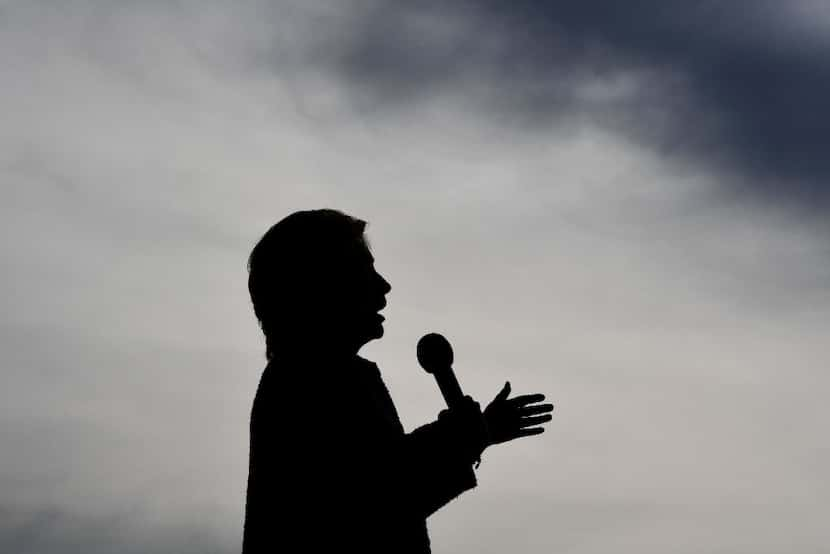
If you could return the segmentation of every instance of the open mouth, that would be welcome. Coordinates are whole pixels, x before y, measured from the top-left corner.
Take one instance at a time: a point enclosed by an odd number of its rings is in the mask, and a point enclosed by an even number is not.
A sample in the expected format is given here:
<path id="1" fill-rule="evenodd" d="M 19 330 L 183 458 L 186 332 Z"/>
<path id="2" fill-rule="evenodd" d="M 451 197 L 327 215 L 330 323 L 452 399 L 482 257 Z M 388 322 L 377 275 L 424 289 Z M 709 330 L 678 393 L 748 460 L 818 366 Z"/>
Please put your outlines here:
<path id="1" fill-rule="evenodd" d="M 386 307 L 386 301 L 384 300 L 381 305 L 377 308 L 374 315 L 382 321 L 385 320 L 385 316 L 379 313 L 382 310 Z"/>

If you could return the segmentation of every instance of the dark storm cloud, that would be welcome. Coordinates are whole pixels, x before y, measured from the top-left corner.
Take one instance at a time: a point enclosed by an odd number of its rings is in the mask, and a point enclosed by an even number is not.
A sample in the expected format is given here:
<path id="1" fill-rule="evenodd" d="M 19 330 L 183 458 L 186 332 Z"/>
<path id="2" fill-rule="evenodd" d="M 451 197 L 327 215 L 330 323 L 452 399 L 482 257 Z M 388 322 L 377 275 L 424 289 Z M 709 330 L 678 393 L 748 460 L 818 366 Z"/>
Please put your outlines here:
<path id="1" fill-rule="evenodd" d="M 603 125 L 625 129 L 632 137 L 659 147 L 666 154 L 678 154 L 722 171 L 734 171 L 733 184 L 806 206 L 830 202 L 830 158 L 826 151 L 830 122 L 826 101 L 830 96 L 830 43 L 805 29 L 783 3 L 762 2 L 551 1 L 525 0 L 410 3 L 396 1 L 380 2 L 355 39 L 339 58 L 339 66 L 355 86 L 370 93 L 372 101 L 416 101 L 420 96 L 470 77 L 475 84 L 469 98 L 498 99 L 498 107 L 527 123 L 544 124 L 583 110 Z M 634 94 L 600 102 L 592 101 L 578 85 L 596 78 L 612 80 L 627 73 L 653 76 Z"/>

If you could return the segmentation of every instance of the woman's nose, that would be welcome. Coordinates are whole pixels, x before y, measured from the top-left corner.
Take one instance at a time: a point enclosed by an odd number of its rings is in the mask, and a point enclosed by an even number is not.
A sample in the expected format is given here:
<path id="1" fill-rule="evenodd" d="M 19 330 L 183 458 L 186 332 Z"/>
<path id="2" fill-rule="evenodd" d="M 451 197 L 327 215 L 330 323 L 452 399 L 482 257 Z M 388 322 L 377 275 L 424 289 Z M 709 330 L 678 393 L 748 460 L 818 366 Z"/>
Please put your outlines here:
<path id="1" fill-rule="evenodd" d="M 391 290 L 391 286 L 389 282 L 381 275 L 378 273 L 377 275 L 380 281 L 382 290 L 383 290 L 383 294 L 388 294 Z"/>

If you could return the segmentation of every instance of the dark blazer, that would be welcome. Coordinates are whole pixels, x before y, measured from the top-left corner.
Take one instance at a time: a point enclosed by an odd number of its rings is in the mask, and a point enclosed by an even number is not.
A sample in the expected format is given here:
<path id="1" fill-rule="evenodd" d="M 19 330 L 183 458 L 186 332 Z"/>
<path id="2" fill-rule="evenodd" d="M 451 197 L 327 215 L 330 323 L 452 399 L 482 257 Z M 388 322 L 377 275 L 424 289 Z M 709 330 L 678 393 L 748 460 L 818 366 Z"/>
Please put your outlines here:
<path id="1" fill-rule="evenodd" d="M 249 473 L 242 554 L 289 552 L 339 552 L 430 553 L 426 518 L 463 492 L 477 486 L 472 460 L 457 448 L 456 432 L 442 418 L 406 434 L 376 364 L 358 356 L 331 360 L 321 355 L 299 359 L 277 358 L 267 365 L 261 379 L 251 412 Z"/>

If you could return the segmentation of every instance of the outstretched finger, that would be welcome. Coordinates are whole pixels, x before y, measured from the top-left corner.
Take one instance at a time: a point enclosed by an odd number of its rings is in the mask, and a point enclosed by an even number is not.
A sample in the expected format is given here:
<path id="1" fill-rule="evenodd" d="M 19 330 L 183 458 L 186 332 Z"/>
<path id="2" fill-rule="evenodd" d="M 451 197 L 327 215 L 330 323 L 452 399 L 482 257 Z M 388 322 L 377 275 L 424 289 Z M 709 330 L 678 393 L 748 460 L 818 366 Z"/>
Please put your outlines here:
<path id="1" fill-rule="evenodd" d="M 515 407 L 524 406 L 528 404 L 542 402 L 545 398 L 544 394 L 532 394 L 528 395 L 521 395 L 507 400 L 508 403 Z"/>
<path id="2" fill-rule="evenodd" d="M 509 395 L 511 391 L 511 386 L 508 380 L 504 385 L 500 392 L 498 393 L 494 399 L 494 402 L 500 402 L 505 400 Z"/>
<path id="3" fill-rule="evenodd" d="M 554 408 L 553 404 L 538 404 L 536 405 L 519 407 L 518 410 L 519 414 L 523 416 L 527 416 L 540 414 L 552 412 Z"/>
<path id="4" fill-rule="evenodd" d="M 543 423 L 548 422 L 552 420 L 552 415 L 540 415 L 542 416 L 525 417 L 520 419 L 520 425 L 524 428 Z"/>
<path id="5" fill-rule="evenodd" d="M 518 438 L 542 434 L 544 431 L 544 427 L 533 427 L 531 428 L 525 428 L 520 430 L 515 433 L 515 438 Z"/>

